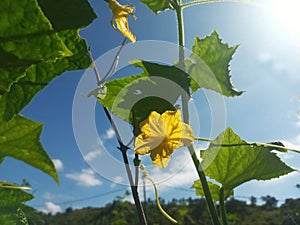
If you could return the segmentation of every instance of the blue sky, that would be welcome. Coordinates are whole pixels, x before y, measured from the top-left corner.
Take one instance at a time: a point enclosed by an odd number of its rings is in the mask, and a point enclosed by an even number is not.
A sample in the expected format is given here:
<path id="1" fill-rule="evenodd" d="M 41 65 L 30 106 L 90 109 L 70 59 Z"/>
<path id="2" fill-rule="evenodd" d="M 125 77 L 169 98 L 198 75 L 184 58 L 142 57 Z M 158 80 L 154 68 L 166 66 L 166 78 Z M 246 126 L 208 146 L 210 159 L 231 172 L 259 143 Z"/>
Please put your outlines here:
<path id="1" fill-rule="evenodd" d="M 186 48 L 192 47 L 194 36 L 204 37 L 216 29 L 223 40 L 231 45 L 239 44 L 240 46 L 231 63 L 232 81 L 237 88 L 246 91 L 242 96 L 234 98 L 225 98 L 225 126 L 231 126 L 244 140 L 263 142 L 281 140 L 288 146 L 300 149 L 300 122 L 297 113 L 300 108 L 300 75 L 300 28 L 295 25 L 288 15 L 293 15 L 293 8 L 300 7 L 297 1 L 266 1 L 260 1 L 263 6 L 259 6 L 239 3 L 216 3 L 187 8 L 184 12 L 186 40 Z M 36 198 L 28 203 L 38 209 L 48 212 L 64 211 L 68 207 L 78 208 L 88 206 L 102 206 L 111 201 L 118 195 L 124 195 L 127 186 L 122 167 L 115 137 L 99 105 L 90 117 L 97 123 L 98 139 L 92 141 L 84 140 L 90 145 L 84 150 L 77 146 L 73 131 L 72 116 L 74 98 L 88 94 L 76 88 L 80 87 L 80 79 L 91 71 L 73 71 L 64 74 L 53 81 L 26 107 L 22 114 L 32 119 L 44 123 L 41 142 L 56 164 L 60 179 L 59 186 L 47 175 L 21 162 L 7 158 L 1 167 L 3 179 L 20 184 L 25 177 L 31 184 Z M 175 151 L 168 169 L 160 170 L 150 166 L 149 155 L 141 158 L 148 167 L 151 176 L 158 184 L 161 197 L 167 199 L 194 196 L 194 192 L 189 188 L 197 177 L 187 151 L 182 149 Z M 131 3 L 135 5 L 137 20 L 130 19 L 130 27 L 138 41 L 135 45 L 129 44 L 120 60 L 127 60 L 126 52 L 134 51 L 145 40 L 163 41 L 173 43 L 177 42 L 175 15 L 171 10 L 156 16 L 144 5 L 135 0 L 129 1 L 122 0 L 122 4 Z M 121 44 L 124 37 L 110 26 L 111 13 L 104 1 L 92 0 L 90 2 L 98 17 L 91 25 L 80 32 L 81 36 L 87 39 L 95 59 L 108 59 L 102 55 Z M 287 176 L 266 182 L 251 181 L 235 189 L 236 197 L 245 200 L 251 196 L 259 197 L 269 194 L 280 200 L 291 197 L 300 197 L 300 190 L 295 187 L 300 181 L 300 176 L 297 172 Z M 209 92 L 193 95 L 195 109 L 199 116 L 200 136 L 208 137 L 211 131 L 210 124 L 204 124 L 209 113 L 208 106 L 203 95 L 215 95 Z M 300 154 L 282 154 L 282 159 L 295 168 L 299 169 Z M 105 148 L 119 167 L 111 167 L 105 162 L 101 151 Z M 295 6 L 287 9 L 277 2 L 290 2 Z M 151 186 L 147 186 L 147 197 L 153 198 L 154 194 Z M 83 87 L 87 92 L 93 90 L 93 80 L 91 86 Z M 84 123 L 91 118 L 81 117 L 77 119 Z M 94 104 L 95 100 L 83 98 L 89 103 Z M 205 105 L 202 109 L 198 108 L 204 100 Z M 137 55 L 146 55 L 149 53 L 142 53 L 137 51 Z M 124 133 L 130 128 L 125 126 Z M 98 68 L 104 72 L 106 68 Z M 129 71 L 125 69 L 124 75 Z M 128 155 L 132 157 L 132 152 Z"/>

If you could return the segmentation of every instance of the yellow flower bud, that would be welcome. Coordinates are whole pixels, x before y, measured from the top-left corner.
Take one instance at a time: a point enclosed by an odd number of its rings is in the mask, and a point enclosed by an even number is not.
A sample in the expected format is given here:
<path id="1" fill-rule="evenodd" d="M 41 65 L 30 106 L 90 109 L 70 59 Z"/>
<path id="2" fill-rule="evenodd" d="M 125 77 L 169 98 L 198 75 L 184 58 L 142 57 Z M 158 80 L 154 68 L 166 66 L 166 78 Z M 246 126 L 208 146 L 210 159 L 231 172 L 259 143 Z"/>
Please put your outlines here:
<path id="1" fill-rule="evenodd" d="M 135 8 L 133 7 L 127 7 L 120 4 L 115 0 L 109 0 L 109 7 L 111 10 L 113 14 L 113 16 L 111 20 L 111 23 L 114 29 L 116 29 L 114 22 L 114 20 L 115 20 L 117 27 L 117 28 L 123 35 L 129 39 L 134 43 L 136 41 L 136 37 L 133 35 L 129 29 L 128 22 L 128 15 L 132 15 L 136 20 L 136 16 L 135 18 L 134 13 Z"/>

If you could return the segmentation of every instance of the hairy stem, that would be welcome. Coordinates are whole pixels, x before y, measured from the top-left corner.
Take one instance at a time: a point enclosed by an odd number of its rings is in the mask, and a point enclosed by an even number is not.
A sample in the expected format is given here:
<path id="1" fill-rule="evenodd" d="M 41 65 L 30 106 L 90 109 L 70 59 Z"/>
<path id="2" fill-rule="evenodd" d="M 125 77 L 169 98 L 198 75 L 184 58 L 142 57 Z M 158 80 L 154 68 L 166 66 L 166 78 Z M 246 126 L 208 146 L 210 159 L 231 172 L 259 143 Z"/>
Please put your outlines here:
<path id="1" fill-rule="evenodd" d="M 179 58 L 178 67 L 183 70 L 185 70 L 184 61 L 184 47 L 185 43 L 184 38 L 185 37 L 184 32 L 183 12 L 180 4 L 180 0 L 178 4 L 174 4 L 174 8 L 176 13 L 177 21 L 178 31 L 178 35 L 179 53 Z"/>
<path id="2" fill-rule="evenodd" d="M 203 188 L 208 208 L 214 225 L 220 225 L 220 223 L 214 204 L 211 194 L 209 189 L 207 180 L 199 160 L 195 152 L 193 144 L 192 146 L 188 146 L 189 151 L 193 161 Z M 179 60 L 178 64 L 179 68 L 185 71 L 185 67 L 184 46 L 184 29 L 183 12 L 183 8 L 180 0 L 178 0 L 174 6 L 173 6 L 175 10 L 177 18 L 178 31 L 179 53 Z M 183 116 L 184 122 L 188 124 L 189 122 L 189 111 L 188 107 L 189 93 L 185 93 L 181 95 L 182 101 L 182 106 Z"/>
<path id="3" fill-rule="evenodd" d="M 210 214 L 214 225 L 220 225 L 220 223 L 215 206 L 211 195 L 206 177 L 200 162 L 197 156 L 193 145 L 189 145 L 188 148 L 192 158 L 193 162 L 195 166 L 200 180 L 202 185 L 205 197 Z"/>
<path id="4" fill-rule="evenodd" d="M 219 198 L 220 208 L 220 212 L 223 224 L 224 225 L 228 225 L 227 215 L 225 203 L 224 189 L 225 188 L 221 187 L 219 193 Z"/>

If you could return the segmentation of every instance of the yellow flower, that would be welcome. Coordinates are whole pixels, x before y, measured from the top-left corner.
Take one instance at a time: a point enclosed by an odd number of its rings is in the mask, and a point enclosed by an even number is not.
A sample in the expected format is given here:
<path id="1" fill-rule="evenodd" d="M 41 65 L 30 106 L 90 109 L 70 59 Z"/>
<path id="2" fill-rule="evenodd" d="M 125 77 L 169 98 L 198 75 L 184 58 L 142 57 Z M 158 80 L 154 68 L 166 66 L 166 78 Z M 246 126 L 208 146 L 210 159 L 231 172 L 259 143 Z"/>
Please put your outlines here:
<path id="1" fill-rule="evenodd" d="M 134 43 L 136 40 L 135 36 L 133 35 L 129 29 L 128 24 L 128 15 L 133 15 L 135 20 L 134 12 L 135 8 L 133 7 L 128 7 L 121 5 L 115 0 L 109 0 L 109 7 L 111 10 L 113 14 L 113 16 L 111 20 L 111 23 L 114 29 L 116 29 L 114 22 L 114 19 L 117 25 L 117 27 L 123 35 L 129 39 Z"/>
<path id="2" fill-rule="evenodd" d="M 161 168 L 165 168 L 168 164 L 170 159 L 170 155 L 174 152 L 174 149 L 190 145 L 194 140 L 194 135 L 190 125 L 181 122 L 180 110 L 176 111 L 166 111 L 161 115 L 155 111 L 151 112 L 148 118 L 140 124 L 141 135 L 140 133 L 135 140 L 135 150 L 134 148 L 136 154 L 145 154 L 150 153 L 151 158 L 154 165 Z"/>

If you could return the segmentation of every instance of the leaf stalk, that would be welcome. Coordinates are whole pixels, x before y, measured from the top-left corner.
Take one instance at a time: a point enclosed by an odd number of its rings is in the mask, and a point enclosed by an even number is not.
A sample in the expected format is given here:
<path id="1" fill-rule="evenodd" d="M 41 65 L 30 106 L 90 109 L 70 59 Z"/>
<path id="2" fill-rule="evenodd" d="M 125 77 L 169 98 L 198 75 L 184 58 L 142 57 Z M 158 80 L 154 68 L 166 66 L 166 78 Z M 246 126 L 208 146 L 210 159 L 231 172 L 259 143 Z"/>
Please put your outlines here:
<path id="1" fill-rule="evenodd" d="M 219 192 L 219 196 L 220 212 L 223 224 L 224 225 L 228 225 L 227 214 L 226 210 L 225 201 L 224 189 L 225 188 L 221 187 Z"/>
<path id="2" fill-rule="evenodd" d="M 250 142 L 244 143 L 240 143 L 234 144 L 236 143 L 228 144 L 217 144 L 213 143 L 214 140 L 206 138 L 200 137 L 196 137 L 195 140 L 200 141 L 209 142 L 216 146 L 226 147 L 239 146 L 248 146 L 250 145 L 260 147 L 264 147 L 273 148 L 275 150 L 280 150 L 284 152 L 290 151 L 298 153 L 300 153 L 300 150 L 296 150 L 296 149 L 289 148 L 282 146 L 269 143 Z"/>

